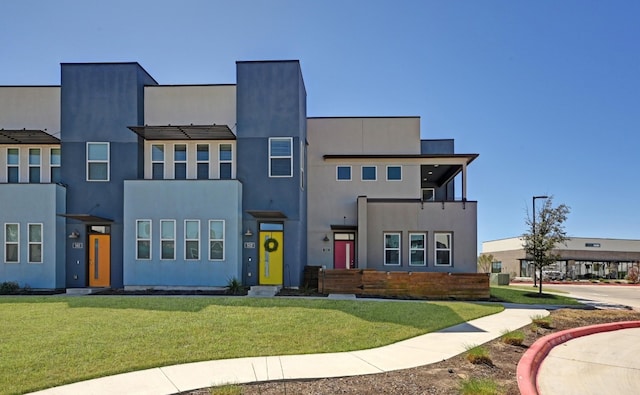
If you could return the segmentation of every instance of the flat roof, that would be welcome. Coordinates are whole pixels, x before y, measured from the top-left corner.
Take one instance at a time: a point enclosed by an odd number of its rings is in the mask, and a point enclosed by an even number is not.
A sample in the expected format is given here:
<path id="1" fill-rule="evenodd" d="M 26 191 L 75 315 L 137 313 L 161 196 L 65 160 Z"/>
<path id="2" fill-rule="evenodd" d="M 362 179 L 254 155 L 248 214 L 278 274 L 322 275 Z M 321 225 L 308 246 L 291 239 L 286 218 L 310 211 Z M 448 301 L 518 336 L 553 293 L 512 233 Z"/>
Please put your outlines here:
<path id="1" fill-rule="evenodd" d="M 128 128 L 146 140 L 235 140 L 236 137 L 231 130 L 228 125 L 183 125 L 129 126 Z"/>
<path id="2" fill-rule="evenodd" d="M 6 144 L 10 145 L 13 144 L 60 144 L 60 139 L 53 136 L 43 130 L 30 129 L 14 130 L 10 130 L 0 129 L 0 144 Z"/>

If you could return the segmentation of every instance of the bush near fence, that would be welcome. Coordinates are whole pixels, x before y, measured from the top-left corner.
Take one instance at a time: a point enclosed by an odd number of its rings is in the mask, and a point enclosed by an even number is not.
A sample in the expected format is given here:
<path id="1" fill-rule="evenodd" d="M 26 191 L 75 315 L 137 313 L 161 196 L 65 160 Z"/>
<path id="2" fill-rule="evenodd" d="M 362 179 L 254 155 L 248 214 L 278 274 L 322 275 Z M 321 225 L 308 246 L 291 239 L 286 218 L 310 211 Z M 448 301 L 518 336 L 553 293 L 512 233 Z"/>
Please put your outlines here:
<path id="1" fill-rule="evenodd" d="M 319 268 L 318 273 L 318 292 L 325 294 L 354 294 L 363 296 L 403 297 L 412 298 L 473 300 L 488 300 L 490 296 L 489 277 L 486 273 L 445 273 L 423 272 L 388 272 L 369 269 L 331 270 Z"/>

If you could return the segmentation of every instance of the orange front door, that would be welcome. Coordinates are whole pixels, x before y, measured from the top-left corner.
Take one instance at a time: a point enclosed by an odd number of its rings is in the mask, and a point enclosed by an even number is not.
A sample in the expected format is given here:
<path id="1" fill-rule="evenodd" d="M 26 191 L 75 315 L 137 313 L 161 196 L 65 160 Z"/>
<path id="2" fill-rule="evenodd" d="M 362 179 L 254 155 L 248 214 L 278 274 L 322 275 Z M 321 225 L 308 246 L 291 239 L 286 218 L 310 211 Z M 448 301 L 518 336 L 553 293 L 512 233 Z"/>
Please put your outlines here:
<path id="1" fill-rule="evenodd" d="M 110 286 L 110 234 L 89 234 L 89 287 L 106 287 Z"/>

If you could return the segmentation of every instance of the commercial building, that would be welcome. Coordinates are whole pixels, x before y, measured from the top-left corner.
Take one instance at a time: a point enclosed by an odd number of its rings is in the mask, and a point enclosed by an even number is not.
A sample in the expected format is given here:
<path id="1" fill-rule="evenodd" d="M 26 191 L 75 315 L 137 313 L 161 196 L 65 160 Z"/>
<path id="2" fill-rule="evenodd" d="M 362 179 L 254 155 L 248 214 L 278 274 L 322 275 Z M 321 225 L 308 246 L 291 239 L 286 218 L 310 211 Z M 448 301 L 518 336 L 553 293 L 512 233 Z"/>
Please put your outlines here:
<path id="1" fill-rule="evenodd" d="M 106 287 L 132 289 L 222 287 L 235 278 L 247 285 L 301 286 L 305 265 L 341 268 L 373 268 L 381 270 L 475 272 L 476 242 L 476 202 L 467 199 L 466 181 L 467 167 L 478 154 L 455 154 L 453 140 L 420 140 L 420 118 L 414 117 L 307 118 L 306 92 L 299 61 L 236 61 L 236 84 L 211 85 L 161 85 L 137 63 L 62 63 L 60 86 L 4 86 L 0 88 L 0 229 L 2 240 L 1 281 L 14 281 L 33 288 L 79 288 Z M 455 198 L 454 182 L 457 176 L 462 189 L 462 198 Z"/>

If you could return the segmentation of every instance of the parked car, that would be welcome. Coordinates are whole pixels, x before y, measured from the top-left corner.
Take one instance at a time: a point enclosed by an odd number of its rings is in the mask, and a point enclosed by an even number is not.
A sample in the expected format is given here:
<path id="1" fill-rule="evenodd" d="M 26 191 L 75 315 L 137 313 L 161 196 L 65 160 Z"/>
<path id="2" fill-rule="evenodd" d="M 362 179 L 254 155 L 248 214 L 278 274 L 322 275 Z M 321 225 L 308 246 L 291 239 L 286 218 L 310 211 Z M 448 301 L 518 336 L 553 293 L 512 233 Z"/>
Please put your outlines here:
<path id="1" fill-rule="evenodd" d="M 555 270 L 543 270 L 542 273 L 543 281 L 559 281 L 564 280 L 565 276 L 562 272 Z M 539 272 L 536 272 L 536 279 L 539 280 L 540 276 Z"/>

